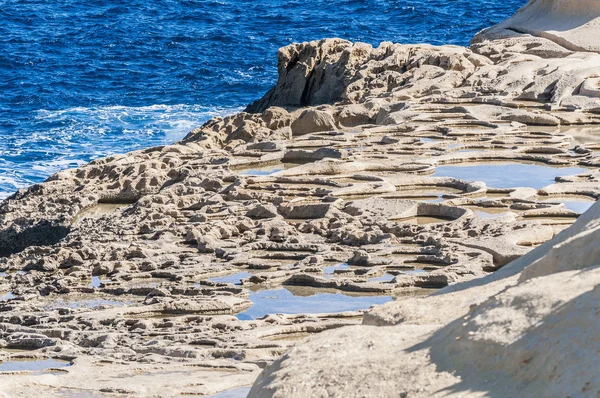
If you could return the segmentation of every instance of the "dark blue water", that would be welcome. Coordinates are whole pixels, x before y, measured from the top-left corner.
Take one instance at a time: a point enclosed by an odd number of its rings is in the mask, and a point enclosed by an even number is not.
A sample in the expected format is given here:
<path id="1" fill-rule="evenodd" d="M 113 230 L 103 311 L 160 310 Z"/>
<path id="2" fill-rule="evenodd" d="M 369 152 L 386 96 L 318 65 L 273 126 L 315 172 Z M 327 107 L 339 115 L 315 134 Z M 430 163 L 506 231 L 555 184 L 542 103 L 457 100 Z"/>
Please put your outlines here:
<path id="1" fill-rule="evenodd" d="M 59 169 L 75 166 L 101 156 L 177 140 L 213 115 L 233 112 L 261 96 L 276 80 L 276 49 L 290 43 L 334 36 L 377 44 L 382 41 L 466 44 L 474 33 L 512 14 L 526 0 L 396 0 L 262 0 L 126 0 L 83 1 L 73 0 L 0 0 L 0 195 L 4 196 L 19 187 L 40 181 Z"/>

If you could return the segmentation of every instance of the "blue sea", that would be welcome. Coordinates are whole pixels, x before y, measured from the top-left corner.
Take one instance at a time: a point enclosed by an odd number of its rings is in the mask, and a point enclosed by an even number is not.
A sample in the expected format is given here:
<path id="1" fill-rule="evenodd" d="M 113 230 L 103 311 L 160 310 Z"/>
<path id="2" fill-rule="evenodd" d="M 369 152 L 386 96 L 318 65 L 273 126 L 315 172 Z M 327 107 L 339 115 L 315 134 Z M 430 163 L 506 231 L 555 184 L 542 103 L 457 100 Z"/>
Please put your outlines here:
<path id="1" fill-rule="evenodd" d="M 474 33 L 513 14 L 527 0 L 289 0 L 126 0 L 0 0 L 0 198 L 19 188 L 41 181 L 58 170 L 77 166 L 102 156 L 175 141 L 213 116 L 234 113 L 264 94 L 276 81 L 276 50 L 291 43 L 333 37 L 376 44 L 382 41 L 466 45 Z"/>

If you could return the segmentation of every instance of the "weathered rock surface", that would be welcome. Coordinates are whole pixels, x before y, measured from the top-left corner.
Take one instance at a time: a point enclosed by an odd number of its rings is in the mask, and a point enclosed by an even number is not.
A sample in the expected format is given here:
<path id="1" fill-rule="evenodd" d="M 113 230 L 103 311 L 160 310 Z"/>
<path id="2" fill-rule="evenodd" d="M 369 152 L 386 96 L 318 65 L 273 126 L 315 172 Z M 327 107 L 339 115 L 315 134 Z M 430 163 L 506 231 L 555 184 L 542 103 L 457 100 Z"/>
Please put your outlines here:
<path id="1" fill-rule="evenodd" d="M 473 370 L 459 356 L 463 346 L 440 343 L 442 334 L 467 342 L 464 349 L 477 351 L 454 322 L 476 304 L 483 315 L 466 320 L 479 337 L 479 324 L 496 331 L 492 315 L 484 319 L 496 302 L 481 303 L 504 290 L 498 305 L 523 320 L 528 307 L 511 305 L 531 286 L 534 302 L 560 303 L 560 289 L 548 292 L 536 281 L 572 272 L 565 287 L 575 294 L 594 282 L 565 267 L 564 258 L 578 260 L 569 265 L 587 271 L 586 255 L 557 247 L 546 257 L 539 256 L 539 265 L 520 270 L 550 246 L 541 244 L 564 232 L 600 195 L 599 97 L 596 87 L 600 56 L 542 37 L 520 34 L 494 37 L 481 33 L 471 47 L 383 44 L 378 47 L 336 39 L 291 45 L 279 51 L 279 83 L 263 98 L 238 115 L 213 119 L 177 143 L 97 160 L 77 169 L 59 172 L 43 183 L 19 191 L 0 204 L 0 356 L 8 360 L 22 356 L 65 359 L 73 363 L 57 377 L 0 372 L 0 394 L 30 396 L 37 394 L 203 395 L 250 384 L 260 371 L 303 337 L 333 329 L 330 359 L 347 364 L 334 373 L 312 377 L 300 393 L 379 392 L 383 394 L 412 377 L 406 392 L 423 385 L 455 385 L 458 376 L 434 357 L 442 350 L 470 375 Z M 300 358 L 312 356 L 313 341 L 270 367 L 253 392 L 286 396 L 293 386 L 276 378 L 288 368 L 300 378 L 317 370 L 303 369 Z M 372 367 L 366 385 L 356 376 L 343 387 L 338 378 L 352 371 L 368 342 L 357 337 L 372 334 L 374 353 L 388 343 L 397 347 L 380 355 L 390 369 Z M 432 343 L 417 350 L 400 377 L 393 360 L 428 336 Z M 329 307 L 331 298 L 364 303 L 348 312 Z M 481 337 L 493 355 L 507 356 L 492 335 Z M 542 319 L 555 313 L 535 306 L 530 319 Z M 494 379 L 522 381 L 508 369 Z M 395 301 L 377 308 L 361 317 L 371 302 Z M 83 375 L 99 372 L 105 376 L 89 384 Z M 445 286 L 445 293 L 417 299 Z M 526 335 L 529 322 L 513 326 Z M 349 336 L 356 336 L 351 349 L 344 354 Z M 532 173 L 530 179 L 513 179 L 525 173 Z M 518 344 L 518 336 L 505 341 Z"/>
<path id="2" fill-rule="evenodd" d="M 596 396 L 600 391 L 600 381 L 597 376 L 600 360 L 597 352 L 600 342 L 597 331 L 600 326 L 599 309 L 600 257 L 595 244 L 599 235 L 600 204 L 596 204 L 585 216 L 555 238 L 494 274 L 479 280 L 456 285 L 429 297 L 404 300 L 382 306 L 365 315 L 363 325 L 343 328 L 330 332 L 325 332 L 292 349 L 263 372 L 250 392 L 250 397 L 303 397 L 326 396 L 352 397 L 373 396 L 391 397 L 402 396 Z"/>
<path id="3" fill-rule="evenodd" d="M 499 24 L 485 30 L 475 37 L 475 41 L 512 37 L 519 34 L 525 34 L 546 39 L 572 51 L 583 51 L 600 52 L 600 47 L 597 38 L 600 33 L 600 2 L 593 0 L 530 0 L 528 4 L 518 11 L 515 15 Z"/>
<path id="4" fill-rule="evenodd" d="M 596 396 L 600 393 L 598 349 L 600 257 L 595 244 L 599 229 L 600 205 L 596 204 L 572 226 L 561 232 L 553 239 L 528 253 L 515 253 L 516 260 L 505 266 L 507 240 L 481 237 L 460 239 L 460 244 L 479 249 L 485 244 L 501 269 L 483 278 L 455 284 L 427 297 L 399 300 L 375 308 L 363 315 L 363 325 L 342 328 L 315 336 L 293 348 L 263 371 L 250 392 L 250 397 L 377 396 L 387 397 L 476 396 Z M 548 126 L 569 124 L 579 118 L 562 112 L 574 109 L 595 112 L 597 85 L 597 33 L 600 4 L 595 1 L 532 0 L 512 18 L 477 35 L 470 50 L 491 60 L 466 78 L 473 86 L 475 101 L 489 104 L 466 111 L 476 119 L 496 123 L 505 121 Z M 530 100 L 546 102 L 545 111 L 502 108 L 508 101 Z M 379 119 L 393 125 L 406 122 L 406 107 Z M 566 178 L 572 193 L 577 190 L 579 178 Z M 537 194 L 555 194 L 556 184 L 540 190 Z M 398 212 L 400 208 L 386 201 L 386 212 Z M 369 204 L 359 211 L 377 211 L 377 205 Z M 500 64 L 507 68 L 503 73 L 493 72 Z M 368 261 L 368 255 L 354 256 L 361 261 Z M 493 91 L 497 100 L 484 100 Z M 528 204 L 511 205 L 526 211 Z M 528 153 L 550 153 L 542 148 Z M 395 140 L 385 138 L 382 142 L 394 144 Z M 526 102 L 512 108 L 528 107 Z M 516 232 L 513 239 L 523 242 Z M 523 197 L 516 191 L 513 197 Z"/>

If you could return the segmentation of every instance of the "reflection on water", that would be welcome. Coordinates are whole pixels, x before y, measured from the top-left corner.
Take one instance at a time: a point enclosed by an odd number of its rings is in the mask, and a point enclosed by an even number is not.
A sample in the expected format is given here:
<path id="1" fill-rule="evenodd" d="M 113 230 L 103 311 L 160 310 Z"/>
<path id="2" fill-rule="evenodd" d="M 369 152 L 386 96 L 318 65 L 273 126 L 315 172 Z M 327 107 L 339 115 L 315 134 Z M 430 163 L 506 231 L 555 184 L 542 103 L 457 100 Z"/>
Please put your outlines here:
<path id="1" fill-rule="evenodd" d="M 244 312 L 237 315 L 237 318 L 241 320 L 249 320 L 259 318 L 269 314 L 306 314 L 329 313 L 360 310 L 367 309 L 374 305 L 383 304 L 392 300 L 391 296 L 355 296 L 339 293 L 324 293 L 322 289 L 289 287 L 289 288 L 274 289 L 251 293 L 249 298 L 254 305 Z"/>
<path id="2" fill-rule="evenodd" d="M 322 271 L 325 275 L 325 278 L 331 278 L 335 275 L 337 270 L 341 270 L 342 271 L 347 270 L 350 268 L 349 264 L 345 263 L 342 263 L 331 266 L 323 267 Z"/>
<path id="3" fill-rule="evenodd" d="M 248 168 L 241 168 L 244 166 L 233 166 L 236 173 L 241 176 L 251 177 L 254 176 L 268 176 L 278 172 L 284 170 L 290 169 L 298 166 L 303 163 L 285 162 L 286 163 L 280 163 L 263 165 L 249 166 L 245 166 Z"/>
<path id="4" fill-rule="evenodd" d="M 386 273 L 381 276 L 368 279 L 369 282 L 388 282 L 392 281 L 395 277 L 393 275 Z"/>
<path id="5" fill-rule="evenodd" d="M 0 301 L 6 301 L 12 299 L 16 297 L 12 292 L 10 292 L 1 296 L 0 297 Z"/>
<path id="6" fill-rule="evenodd" d="M 530 127 L 529 130 L 547 132 L 558 134 L 565 134 L 573 137 L 573 145 L 579 145 L 589 143 L 600 143 L 600 126 L 589 125 L 585 126 L 561 126 L 557 127 L 553 126 L 540 126 Z"/>
<path id="7" fill-rule="evenodd" d="M 515 213 L 508 211 L 494 212 L 490 212 L 483 210 L 478 210 L 473 212 L 479 217 L 483 219 L 493 219 L 502 217 L 513 214 L 514 215 Z"/>
<path id="8" fill-rule="evenodd" d="M 451 177 L 460 179 L 468 182 L 477 181 L 483 181 L 488 187 L 499 188 L 504 188 L 527 187 L 538 189 L 554 183 L 556 177 L 580 174 L 589 171 L 583 168 L 573 167 L 565 167 L 561 168 L 544 165 L 519 163 L 491 163 L 489 164 L 451 165 L 438 167 L 433 175 L 437 177 Z"/>
<path id="9" fill-rule="evenodd" d="M 497 218 L 512 214 L 515 215 L 517 214 L 506 207 L 488 207 L 472 205 L 462 206 L 471 210 L 480 218 L 485 219 L 490 219 Z"/>
<path id="10" fill-rule="evenodd" d="M 239 272 L 237 273 L 220 277 L 210 278 L 209 281 L 217 283 L 231 283 L 235 285 L 240 285 L 242 279 L 248 278 L 252 276 L 252 274 L 248 272 Z"/>
<path id="11" fill-rule="evenodd" d="M 283 170 L 283 168 L 279 166 L 266 166 L 266 167 L 251 169 L 246 170 L 238 174 L 241 176 L 267 176 L 275 173 L 279 171 Z"/>
<path id="12" fill-rule="evenodd" d="M 112 280 L 110 279 L 99 279 L 101 278 L 97 276 L 93 276 L 90 285 L 90 287 L 99 288 L 103 284 L 112 282 Z"/>
<path id="13" fill-rule="evenodd" d="M 28 371 L 31 372 L 40 372 L 49 369 L 56 368 L 60 368 L 70 366 L 70 362 L 52 359 L 20 359 L 11 360 L 0 363 L 0 372 Z"/>
<path id="14" fill-rule="evenodd" d="M 246 398 L 248 394 L 250 391 L 251 387 L 240 387 L 242 388 L 237 388 L 229 390 L 224 391 L 213 395 L 207 396 L 207 398 Z"/>
<path id="15" fill-rule="evenodd" d="M 429 266 L 427 264 L 423 264 L 416 262 L 412 262 L 412 264 L 420 264 L 418 265 L 424 268 L 422 269 L 420 269 L 416 268 L 411 270 L 405 271 L 401 271 L 399 275 L 415 275 L 422 274 L 428 271 L 424 270 Z"/>
<path id="16" fill-rule="evenodd" d="M 584 197 L 551 197 L 553 198 L 544 199 L 543 202 L 546 203 L 563 203 L 567 209 L 574 211 L 581 214 L 585 213 L 595 202 L 593 199 Z"/>

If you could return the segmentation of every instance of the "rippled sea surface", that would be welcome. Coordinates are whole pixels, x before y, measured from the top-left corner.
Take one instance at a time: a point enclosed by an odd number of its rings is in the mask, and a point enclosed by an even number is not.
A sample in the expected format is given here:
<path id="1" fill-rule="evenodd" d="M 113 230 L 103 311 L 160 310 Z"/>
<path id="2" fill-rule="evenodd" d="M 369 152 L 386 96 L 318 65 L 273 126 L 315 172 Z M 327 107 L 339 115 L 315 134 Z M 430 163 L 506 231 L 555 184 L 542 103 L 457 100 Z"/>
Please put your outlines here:
<path id="1" fill-rule="evenodd" d="M 148 146 L 173 142 L 214 115 L 233 113 L 261 96 L 276 81 L 276 52 L 279 47 L 295 42 L 334 37 L 377 44 L 382 41 L 467 45 L 473 33 L 505 18 L 525 4 L 526 0 L 422 0 L 418 1 L 354 0 L 152 0 L 103 0 L 88 2 L 76 0 L 0 0 L 0 198 L 16 189 L 43 180 L 57 170 L 76 166 L 98 157 Z"/>

